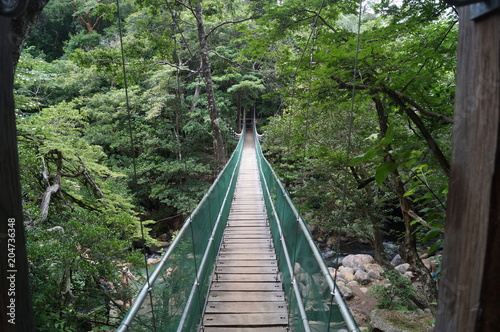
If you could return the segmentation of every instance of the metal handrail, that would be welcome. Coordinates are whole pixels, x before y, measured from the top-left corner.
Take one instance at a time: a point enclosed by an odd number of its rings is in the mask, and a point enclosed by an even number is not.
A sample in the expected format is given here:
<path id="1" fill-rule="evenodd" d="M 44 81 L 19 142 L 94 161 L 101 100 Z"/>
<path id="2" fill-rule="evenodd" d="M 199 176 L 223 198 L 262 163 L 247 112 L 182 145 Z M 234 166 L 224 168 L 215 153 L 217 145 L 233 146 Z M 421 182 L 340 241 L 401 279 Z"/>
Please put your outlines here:
<path id="1" fill-rule="evenodd" d="M 178 332 L 182 332 L 183 326 L 191 306 L 194 296 L 199 285 L 200 276 L 204 271 L 206 264 L 210 246 L 213 244 L 214 238 L 217 231 L 222 218 L 222 214 L 225 207 L 228 201 L 228 197 L 234 182 L 237 177 L 239 167 L 236 166 L 233 170 L 228 186 L 215 223 L 209 240 L 209 244 L 207 245 L 207 249 L 204 254 L 197 274 L 187 302 L 177 329 Z M 242 153 L 239 153 L 237 163 L 238 166 L 241 160 Z M 244 134 L 240 139 L 244 140 Z M 220 244 L 215 243 L 218 247 Z M 231 204 L 231 201 L 228 202 Z"/>
<path id="2" fill-rule="evenodd" d="M 276 223 L 278 228 L 279 236 L 286 262 L 290 275 L 291 282 L 293 286 L 293 290 L 305 331 L 307 332 L 311 331 L 302 299 L 295 277 L 294 269 L 293 269 L 290 257 L 289 256 L 286 242 L 284 237 L 279 218 L 278 214 L 276 211 L 274 203 L 270 199 L 270 203 L 272 208 L 272 212 L 276 219 Z M 271 196 L 267 182 L 263 173 L 261 163 L 263 158 L 259 158 L 259 162 L 258 163 L 260 176 L 268 197 L 270 198 Z M 255 134 L 255 140 L 257 140 L 257 136 Z M 256 133 L 255 129 L 253 133 Z"/>
<path id="3" fill-rule="evenodd" d="M 266 159 L 262 158 L 269 168 L 278 185 L 298 222 L 303 233 L 311 249 L 325 279 L 330 289 L 332 296 L 334 296 L 336 302 L 340 310 L 340 312 L 349 330 L 352 331 L 359 332 L 360 331 L 354 319 L 339 290 L 330 274 L 328 269 L 320 252 L 310 233 L 309 229 L 304 221 L 298 212 L 274 170 Z M 257 139 L 256 141 L 256 149 L 261 149 Z M 293 270 L 289 271 L 292 275 Z M 256 133 L 256 129 L 254 125 L 254 130 Z M 278 218 L 277 213 L 276 216 Z"/>
<path id="4" fill-rule="evenodd" d="M 130 326 L 140 309 L 143 302 L 150 291 L 152 286 L 156 281 L 162 270 L 186 231 L 192 222 L 193 218 L 198 212 L 206 201 L 214 189 L 238 150 L 239 150 L 241 156 L 241 149 L 238 147 L 243 144 L 244 136 L 242 134 L 237 147 L 231 157 L 207 192 L 188 218 L 186 220 L 179 232 L 170 245 L 160 261 L 157 265 L 149 278 L 149 284 L 147 281 L 142 287 L 129 310 L 116 331 L 117 332 L 126 332 Z"/>

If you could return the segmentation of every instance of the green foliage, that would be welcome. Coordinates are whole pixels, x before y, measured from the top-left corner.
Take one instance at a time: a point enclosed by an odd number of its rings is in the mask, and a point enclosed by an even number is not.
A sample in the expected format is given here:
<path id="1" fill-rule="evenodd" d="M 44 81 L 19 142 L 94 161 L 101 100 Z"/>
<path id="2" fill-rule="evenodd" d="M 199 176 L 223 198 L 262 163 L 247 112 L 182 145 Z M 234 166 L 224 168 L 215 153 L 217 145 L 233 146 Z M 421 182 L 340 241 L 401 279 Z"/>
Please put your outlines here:
<path id="1" fill-rule="evenodd" d="M 17 69 L 15 85 L 25 215 L 31 226 L 28 233 L 40 330 L 82 331 L 90 328 L 86 316 L 96 321 L 105 321 L 106 311 L 95 277 L 117 282 L 117 262 L 135 262 L 126 252 L 132 239 L 138 239 L 139 219 L 158 219 L 190 212 L 214 179 L 216 165 L 213 154 L 212 136 L 204 85 L 201 80 L 197 23 L 187 7 L 193 3 L 159 3 L 153 0 L 121 1 L 121 17 L 129 102 L 126 98 L 115 2 L 110 0 L 51 0 L 35 25 Z M 417 217 L 413 223 L 419 240 L 433 251 L 441 246 L 448 178 L 419 127 L 406 112 L 411 108 L 446 159 L 450 154 L 451 121 L 453 108 L 457 16 L 442 2 L 413 0 L 395 4 L 388 1 L 367 4 L 371 10 L 363 12 L 353 120 L 350 116 L 357 24 L 357 2 L 344 0 L 333 2 L 290 0 L 284 6 L 277 2 L 242 2 L 203 0 L 205 28 L 209 32 L 209 54 L 219 120 L 229 152 L 235 145 L 229 133 L 237 129 L 242 116 L 256 113 L 264 136 L 264 149 L 304 215 L 328 234 L 340 229 L 347 235 L 373 242 L 373 226 L 382 227 L 392 216 L 398 198 L 390 180 L 395 175 L 403 184 Z M 51 195 L 47 212 L 40 207 L 50 185 L 60 185 Z M 128 299 L 131 292 L 117 287 L 112 298 Z M 69 270 L 72 295 L 63 295 Z M 381 113 L 388 127 L 382 131 Z M 90 249 L 84 258 L 82 248 Z"/>
<path id="2" fill-rule="evenodd" d="M 96 324 L 106 324 L 109 309 L 106 305 L 108 296 L 121 301 L 128 301 L 133 294 L 123 286 L 119 278 L 120 264 L 129 263 L 135 271 L 139 266 L 141 256 L 131 250 L 131 241 L 141 236 L 139 220 L 132 208 L 130 195 L 124 186 L 118 182 L 124 176 L 101 164 L 105 154 L 100 146 L 88 144 L 83 135 L 87 119 L 80 109 L 81 105 L 77 100 L 42 110 L 38 114 L 19 119 L 18 126 L 20 136 L 19 145 L 25 217 L 28 224 L 27 239 L 35 317 L 38 331 L 51 331 L 55 328 L 66 331 L 86 331 Z M 112 294 L 106 294 L 99 283 L 99 279 L 104 279 L 115 286 Z M 54 188 L 52 195 L 48 194 L 50 188 Z M 44 212 L 45 201 L 48 209 Z M 40 196 L 43 197 L 40 209 Z"/>
<path id="3" fill-rule="evenodd" d="M 416 297 L 417 293 L 410 280 L 405 277 L 398 271 L 393 269 L 394 270 L 385 270 L 384 275 L 389 281 L 389 285 L 374 285 L 370 291 L 370 295 L 375 298 L 378 302 L 377 308 L 383 309 L 400 310 L 415 310 L 418 308 L 411 299 Z"/>

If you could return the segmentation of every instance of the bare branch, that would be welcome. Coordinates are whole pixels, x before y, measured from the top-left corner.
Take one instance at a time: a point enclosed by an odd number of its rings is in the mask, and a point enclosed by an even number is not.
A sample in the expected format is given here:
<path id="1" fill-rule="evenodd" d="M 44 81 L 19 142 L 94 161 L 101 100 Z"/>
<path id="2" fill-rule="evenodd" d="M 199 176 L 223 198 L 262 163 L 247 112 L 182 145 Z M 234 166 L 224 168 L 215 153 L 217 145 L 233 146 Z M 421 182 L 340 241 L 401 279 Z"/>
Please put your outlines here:
<path id="1" fill-rule="evenodd" d="M 226 21 L 219 24 L 210 30 L 205 36 L 205 38 L 209 39 L 208 38 L 214 31 L 223 26 L 229 24 L 236 24 L 240 23 L 260 17 L 261 16 L 254 16 L 234 21 Z"/>
<path id="2" fill-rule="evenodd" d="M 402 99 L 419 111 L 422 115 L 426 115 L 426 116 L 442 120 L 443 121 L 450 124 L 453 124 L 453 119 L 447 117 L 441 114 L 434 113 L 426 110 L 422 107 L 415 101 L 409 97 L 397 91 L 395 91 L 396 95 L 397 95 Z"/>
<path id="3" fill-rule="evenodd" d="M 412 209 L 408 210 L 408 215 L 412 218 L 419 221 L 422 225 L 431 230 L 436 229 L 436 228 L 431 227 L 426 221 L 419 216 L 412 210 L 410 210 Z M 445 229 L 441 228 L 439 230 L 440 233 L 444 234 L 444 230 Z"/>

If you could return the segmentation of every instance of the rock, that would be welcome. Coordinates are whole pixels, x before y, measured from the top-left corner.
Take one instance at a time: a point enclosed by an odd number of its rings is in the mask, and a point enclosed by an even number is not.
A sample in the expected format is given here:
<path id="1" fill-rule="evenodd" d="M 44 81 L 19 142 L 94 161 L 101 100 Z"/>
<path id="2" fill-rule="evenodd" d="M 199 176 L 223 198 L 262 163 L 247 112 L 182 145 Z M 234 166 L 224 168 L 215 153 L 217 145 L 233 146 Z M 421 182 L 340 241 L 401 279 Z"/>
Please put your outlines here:
<path id="1" fill-rule="evenodd" d="M 409 279 L 409 280 L 413 280 L 415 276 L 414 276 L 413 272 L 409 271 L 408 271 L 404 273 L 403 276 Z"/>
<path id="2" fill-rule="evenodd" d="M 331 248 L 336 242 L 336 238 L 332 236 L 331 236 L 327 238 L 326 245 Z"/>
<path id="3" fill-rule="evenodd" d="M 398 254 L 391 260 L 391 264 L 394 266 L 397 266 L 405 263 L 405 261 L 403 260 L 399 254 Z"/>
<path id="4" fill-rule="evenodd" d="M 401 274 L 405 274 L 407 271 L 410 265 L 407 263 L 403 263 L 405 264 L 401 264 L 395 267 L 395 269 L 401 273 Z"/>
<path id="5" fill-rule="evenodd" d="M 154 258 L 149 258 L 147 259 L 147 263 L 150 265 L 155 264 L 161 261 L 162 257 L 158 257 Z"/>
<path id="6" fill-rule="evenodd" d="M 353 292 L 350 288 L 346 286 L 341 283 L 337 283 L 337 286 L 340 291 L 345 299 L 348 300 L 353 298 L 354 297 L 354 293 Z"/>
<path id="7" fill-rule="evenodd" d="M 434 331 L 434 327 L 432 323 L 433 319 L 433 316 L 424 313 L 420 313 L 412 311 L 402 311 L 392 310 L 376 309 L 371 312 L 370 316 L 372 332 L 429 332 Z"/>
<path id="8" fill-rule="evenodd" d="M 353 280 L 351 281 L 349 281 L 346 285 L 346 286 L 351 287 L 358 287 L 359 285 L 359 283 L 357 281 Z"/>
<path id="9" fill-rule="evenodd" d="M 335 256 L 336 255 L 335 251 L 331 250 L 328 250 L 323 253 L 323 255 L 325 260 L 327 260 Z"/>
<path id="10" fill-rule="evenodd" d="M 353 281 L 355 278 L 354 274 L 350 273 L 339 273 L 337 276 L 338 278 L 347 281 L 345 282 Z"/>
<path id="11" fill-rule="evenodd" d="M 354 280 L 354 273 L 353 269 L 344 267 L 345 266 L 340 266 L 337 272 L 337 278 L 340 279 L 347 281 L 347 282 L 350 281 Z M 335 278 L 335 276 L 336 275 L 332 274 L 332 278 Z"/>
<path id="12" fill-rule="evenodd" d="M 369 270 L 367 273 L 370 278 L 373 279 L 378 280 L 382 280 L 383 278 L 381 274 L 377 271 L 373 270 Z"/>
<path id="13" fill-rule="evenodd" d="M 383 242 L 383 245 L 385 253 L 388 255 L 389 259 L 390 259 L 394 258 L 397 254 L 397 253 L 399 246 L 393 243 L 389 242 Z"/>
<path id="14" fill-rule="evenodd" d="M 364 287 L 361 287 L 359 288 L 362 293 L 366 294 L 368 292 L 368 288 Z"/>
<path id="15" fill-rule="evenodd" d="M 365 254 L 359 254 L 355 255 L 349 255 L 344 258 L 342 262 L 343 266 L 352 268 L 354 271 L 361 270 L 366 271 L 366 265 L 375 263 L 375 262 L 372 256 Z"/>
<path id="16" fill-rule="evenodd" d="M 353 274 L 355 273 L 354 269 L 350 268 L 351 267 L 340 266 L 338 270 L 338 272 L 343 273 L 349 273 Z"/>
<path id="17" fill-rule="evenodd" d="M 370 278 L 379 280 L 383 279 L 382 274 L 383 276 L 384 270 L 379 264 L 367 264 L 366 266 L 366 270 Z"/>
<path id="18" fill-rule="evenodd" d="M 371 280 L 367 273 L 364 271 L 360 269 L 359 271 L 358 269 L 354 275 L 354 280 L 355 280 L 361 284 L 365 285 L 370 283 L 371 281 Z"/>

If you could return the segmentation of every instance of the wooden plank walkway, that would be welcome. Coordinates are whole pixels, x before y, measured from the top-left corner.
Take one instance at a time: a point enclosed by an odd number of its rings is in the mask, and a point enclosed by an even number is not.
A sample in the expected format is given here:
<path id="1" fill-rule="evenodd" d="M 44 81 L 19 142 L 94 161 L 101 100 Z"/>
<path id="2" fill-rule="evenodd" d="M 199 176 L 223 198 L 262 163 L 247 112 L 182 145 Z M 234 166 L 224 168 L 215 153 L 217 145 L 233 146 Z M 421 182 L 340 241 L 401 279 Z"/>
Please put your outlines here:
<path id="1" fill-rule="evenodd" d="M 245 139 L 242 158 L 236 186 L 235 194 L 217 261 L 209 296 L 203 319 L 203 332 L 244 332 L 248 331 L 259 332 L 278 332 L 287 331 L 288 321 L 287 307 L 278 268 L 273 242 L 268 224 L 258 172 L 253 133 L 247 133 Z"/>

